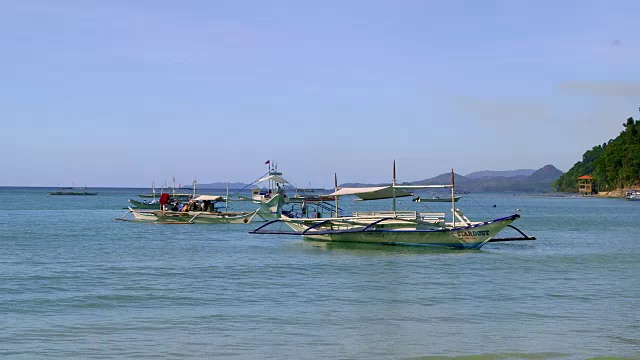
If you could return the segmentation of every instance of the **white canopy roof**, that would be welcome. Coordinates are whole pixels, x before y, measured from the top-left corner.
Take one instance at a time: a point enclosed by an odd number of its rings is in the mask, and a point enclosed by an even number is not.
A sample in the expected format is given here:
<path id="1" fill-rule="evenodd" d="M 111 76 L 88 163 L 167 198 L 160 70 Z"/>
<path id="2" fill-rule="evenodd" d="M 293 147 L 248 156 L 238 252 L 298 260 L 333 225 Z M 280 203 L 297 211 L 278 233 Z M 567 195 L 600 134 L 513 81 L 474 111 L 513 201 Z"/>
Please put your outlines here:
<path id="1" fill-rule="evenodd" d="M 383 186 L 381 187 L 353 188 L 343 188 L 329 195 L 330 196 L 335 196 L 354 195 L 358 197 L 363 200 L 371 200 L 392 198 L 394 190 L 392 186 Z M 399 197 L 412 196 L 412 194 L 403 190 L 396 188 L 395 191 L 395 197 Z"/>
<path id="2" fill-rule="evenodd" d="M 192 200 L 197 201 L 202 201 L 206 200 L 213 201 L 224 201 L 224 199 L 222 196 L 214 195 L 201 195 L 196 198 Z"/>
<path id="3" fill-rule="evenodd" d="M 263 181 L 271 180 L 277 183 L 286 184 L 290 183 L 289 182 L 283 178 L 278 175 L 269 175 L 267 176 L 262 178 L 257 181 L 258 182 L 265 182 Z"/>

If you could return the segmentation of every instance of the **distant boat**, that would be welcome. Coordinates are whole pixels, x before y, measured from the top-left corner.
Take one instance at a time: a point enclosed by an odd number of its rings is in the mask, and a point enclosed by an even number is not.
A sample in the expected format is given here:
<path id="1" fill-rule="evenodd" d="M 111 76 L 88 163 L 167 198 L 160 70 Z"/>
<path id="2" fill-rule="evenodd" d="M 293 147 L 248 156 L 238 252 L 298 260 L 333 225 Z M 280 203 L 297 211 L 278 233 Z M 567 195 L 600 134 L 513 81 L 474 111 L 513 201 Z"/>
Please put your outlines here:
<path id="1" fill-rule="evenodd" d="M 135 199 L 130 199 L 127 201 L 137 209 L 160 209 L 160 204 L 159 199 L 153 199 L 152 201 L 148 202 L 146 200 L 142 201 L 134 200 Z"/>
<path id="2" fill-rule="evenodd" d="M 196 191 L 195 189 L 196 181 L 194 180 L 192 189 L 194 193 L 176 193 L 175 190 L 176 190 L 175 183 L 175 178 L 172 178 L 173 184 L 172 190 L 170 194 L 172 199 L 182 201 L 188 201 L 196 197 Z M 152 182 L 152 192 L 145 194 L 138 194 L 139 197 L 144 198 L 151 198 L 155 199 L 157 195 L 156 193 L 155 182 Z M 165 192 L 163 186 L 160 192 L 161 193 Z"/>
<path id="3" fill-rule="evenodd" d="M 453 198 L 447 197 L 443 198 L 436 196 L 429 198 L 422 198 L 418 196 L 412 200 L 415 202 L 451 202 Z M 452 201 L 456 202 L 462 197 L 460 196 L 454 196 Z"/>
<path id="4" fill-rule="evenodd" d="M 624 199 L 632 201 L 640 201 L 640 191 L 636 190 L 631 190 L 633 191 L 629 191 L 625 194 Z"/>
<path id="5" fill-rule="evenodd" d="M 83 188 L 63 187 L 63 191 L 58 191 L 50 192 L 49 195 L 67 195 L 82 196 L 93 195 L 97 195 L 97 192 L 88 192 L 86 186 Z"/>
<path id="6" fill-rule="evenodd" d="M 299 187 L 296 188 L 297 192 L 302 193 L 309 193 L 317 191 L 325 191 L 325 189 L 321 188 L 316 188 L 312 187 L 310 181 L 309 183 L 309 187 L 305 188 Z"/>
<path id="7" fill-rule="evenodd" d="M 58 191 L 56 192 L 50 192 L 49 195 L 81 195 L 79 196 L 86 195 L 97 195 L 97 192 L 77 191 Z"/>

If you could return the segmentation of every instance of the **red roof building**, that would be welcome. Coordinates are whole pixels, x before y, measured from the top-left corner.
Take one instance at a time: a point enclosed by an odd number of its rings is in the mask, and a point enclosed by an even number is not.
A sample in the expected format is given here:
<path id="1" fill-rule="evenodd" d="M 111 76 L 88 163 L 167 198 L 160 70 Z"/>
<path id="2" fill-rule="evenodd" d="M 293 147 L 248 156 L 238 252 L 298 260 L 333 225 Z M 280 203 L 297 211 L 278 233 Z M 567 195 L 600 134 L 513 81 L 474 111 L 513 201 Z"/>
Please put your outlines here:
<path id="1" fill-rule="evenodd" d="M 578 189 L 579 195 L 588 196 L 594 195 L 595 194 L 595 190 L 593 184 L 593 177 L 587 175 L 583 175 L 583 176 L 578 177 Z"/>

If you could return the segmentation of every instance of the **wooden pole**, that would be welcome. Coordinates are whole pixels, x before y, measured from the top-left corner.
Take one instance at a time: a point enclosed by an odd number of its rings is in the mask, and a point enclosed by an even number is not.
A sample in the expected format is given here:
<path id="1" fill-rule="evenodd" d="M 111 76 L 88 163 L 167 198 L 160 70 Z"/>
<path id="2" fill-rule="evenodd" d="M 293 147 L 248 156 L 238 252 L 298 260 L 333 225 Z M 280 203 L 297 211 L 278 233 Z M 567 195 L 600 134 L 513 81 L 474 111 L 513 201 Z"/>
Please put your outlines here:
<path id="1" fill-rule="evenodd" d="M 393 200 L 392 207 L 392 211 L 394 212 L 394 216 L 395 216 L 396 208 L 396 187 L 395 189 L 396 183 L 396 162 L 394 159 L 393 163 L 393 167 L 392 184 L 392 196 Z"/>
<path id="2" fill-rule="evenodd" d="M 338 207 L 339 203 L 337 194 L 334 198 L 335 200 L 335 216 L 336 218 L 339 217 L 339 212 Z M 337 192 L 338 190 L 337 173 L 334 173 L 334 192 Z"/>
<path id="3" fill-rule="evenodd" d="M 454 189 L 455 185 L 454 174 L 454 170 L 452 167 L 451 176 L 451 186 L 452 206 L 452 223 L 454 228 L 455 226 L 456 217 L 455 208 L 455 193 Z"/>

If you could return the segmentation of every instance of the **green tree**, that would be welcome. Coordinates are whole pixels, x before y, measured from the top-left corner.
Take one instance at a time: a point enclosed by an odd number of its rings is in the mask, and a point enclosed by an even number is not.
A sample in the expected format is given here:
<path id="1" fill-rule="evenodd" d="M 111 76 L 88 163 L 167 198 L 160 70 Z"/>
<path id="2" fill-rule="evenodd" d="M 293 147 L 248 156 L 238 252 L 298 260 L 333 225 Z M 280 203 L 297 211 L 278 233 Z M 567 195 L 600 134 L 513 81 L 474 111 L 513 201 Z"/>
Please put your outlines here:
<path id="1" fill-rule="evenodd" d="M 577 162 L 573 167 L 559 178 L 554 184 L 557 191 L 572 192 L 577 191 L 577 178 L 582 175 L 591 175 L 594 179 L 600 190 L 608 190 L 620 189 L 638 184 L 640 180 L 640 122 L 629 117 L 623 125 L 624 129 L 618 137 L 600 145 L 594 146 L 591 150 L 587 150 L 584 154 L 581 161 Z"/>

